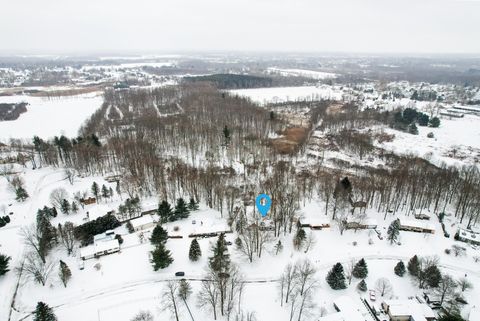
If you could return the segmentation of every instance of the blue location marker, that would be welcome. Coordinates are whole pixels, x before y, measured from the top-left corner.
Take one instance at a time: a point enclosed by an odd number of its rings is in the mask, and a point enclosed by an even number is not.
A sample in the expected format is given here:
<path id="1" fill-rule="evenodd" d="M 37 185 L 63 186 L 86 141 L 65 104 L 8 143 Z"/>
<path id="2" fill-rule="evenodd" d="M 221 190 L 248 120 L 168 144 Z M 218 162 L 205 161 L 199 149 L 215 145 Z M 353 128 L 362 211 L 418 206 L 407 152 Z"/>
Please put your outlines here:
<path id="1" fill-rule="evenodd" d="M 271 199 L 268 195 L 264 194 L 261 194 L 256 197 L 256 205 L 258 210 L 262 216 L 263 217 L 265 217 L 267 214 L 270 208 L 271 204 Z M 263 202 L 261 201 L 264 200 Z"/>

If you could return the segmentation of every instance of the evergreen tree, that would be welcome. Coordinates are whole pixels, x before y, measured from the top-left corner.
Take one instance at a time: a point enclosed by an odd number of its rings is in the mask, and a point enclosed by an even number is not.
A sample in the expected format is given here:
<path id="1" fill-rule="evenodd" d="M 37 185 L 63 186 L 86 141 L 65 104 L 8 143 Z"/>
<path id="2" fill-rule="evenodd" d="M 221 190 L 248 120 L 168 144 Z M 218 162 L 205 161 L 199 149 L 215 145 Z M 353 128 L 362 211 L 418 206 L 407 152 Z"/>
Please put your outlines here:
<path id="1" fill-rule="evenodd" d="M 189 259 L 192 261 L 197 261 L 201 255 L 201 249 L 197 240 L 198 239 L 193 239 L 190 246 L 189 255 Z"/>
<path id="2" fill-rule="evenodd" d="M 70 279 L 72 275 L 71 271 L 66 263 L 61 260 L 60 259 L 59 271 L 59 275 L 60 279 L 65 287 L 66 287 L 68 282 Z"/>
<path id="3" fill-rule="evenodd" d="M 230 266 L 230 259 L 225 239 L 225 234 L 221 233 L 218 237 L 217 241 L 213 248 L 213 256 L 209 258 L 209 264 L 212 270 L 218 273 L 222 273 L 228 271 Z"/>
<path id="4" fill-rule="evenodd" d="M 225 143 L 227 146 L 230 142 L 231 138 L 231 133 L 229 128 L 225 125 L 223 130 L 224 140 L 225 138 Z"/>
<path id="5" fill-rule="evenodd" d="M 126 226 L 128 232 L 130 233 L 134 233 L 135 231 L 133 226 L 131 222 L 129 221 L 127 221 Z"/>
<path id="6" fill-rule="evenodd" d="M 299 227 L 293 241 L 294 245 L 294 246 L 298 251 L 302 247 L 306 239 L 306 233 L 304 229 Z"/>
<path id="7" fill-rule="evenodd" d="M 67 201 L 69 200 L 63 199 L 61 205 L 61 209 L 62 213 L 67 214 L 70 212 L 70 203 Z"/>
<path id="8" fill-rule="evenodd" d="M 429 117 L 428 115 L 423 113 L 419 113 L 418 118 L 418 124 L 421 126 L 427 126 L 429 123 Z"/>
<path id="9" fill-rule="evenodd" d="M 403 261 L 399 261 L 396 265 L 394 269 L 394 273 L 399 276 L 402 277 L 403 277 L 406 271 L 405 265 L 404 265 Z"/>
<path id="10" fill-rule="evenodd" d="M 152 257 L 151 262 L 155 271 L 166 268 L 167 267 L 173 262 L 173 259 L 169 250 L 165 247 L 164 243 L 159 243 L 156 247 L 151 253 Z"/>
<path id="11" fill-rule="evenodd" d="M 190 201 L 188 205 L 188 209 L 191 211 L 195 211 L 199 209 L 198 203 L 196 202 L 195 202 L 194 198 L 190 198 Z"/>
<path id="12" fill-rule="evenodd" d="M 343 267 L 340 263 L 336 263 L 333 267 L 328 273 L 326 279 L 327 283 L 329 284 L 331 288 L 335 290 L 344 289 L 346 288 L 346 285 L 344 271 Z"/>
<path id="13" fill-rule="evenodd" d="M 2 276 L 6 274 L 9 270 L 9 262 L 11 259 L 12 258 L 3 254 L 0 254 L 0 276 Z"/>
<path id="14" fill-rule="evenodd" d="M 410 275 L 414 276 L 418 276 L 420 269 L 420 263 L 418 258 L 417 255 L 414 255 L 409 261 L 407 268 Z"/>
<path id="15" fill-rule="evenodd" d="M 362 292 L 366 292 L 368 288 L 367 289 L 367 285 L 364 279 L 363 279 L 358 283 L 357 288 L 358 290 Z"/>
<path id="16" fill-rule="evenodd" d="M 56 321 L 58 320 L 53 311 L 47 304 L 42 302 L 38 302 L 35 310 L 33 320 L 36 321 Z"/>
<path id="17" fill-rule="evenodd" d="M 101 194 L 103 198 L 109 198 L 110 196 L 109 190 L 103 183 L 101 190 Z"/>
<path id="18" fill-rule="evenodd" d="M 188 218 L 189 214 L 189 210 L 186 203 L 183 198 L 179 198 L 178 200 L 177 198 L 177 203 L 174 210 L 174 214 L 175 220 L 181 219 Z"/>
<path id="19" fill-rule="evenodd" d="M 114 194 L 113 191 L 112 187 L 109 187 L 109 196 L 110 198 L 113 197 Z"/>
<path id="20" fill-rule="evenodd" d="M 419 275 L 418 277 L 419 279 L 423 279 L 428 286 L 432 288 L 435 288 L 439 286 L 441 279 L 441 273 L 437 265 L 430 265 L 424 269 L 419 271 Z"/>
<path id="21" fill-rule="evenodd" d="M 22 202 L 26 200 L 29 196 L 29 195 L 25 189 L 21 186 L 16 189 L 16 200 L 20 202 Z"/>
<path id="22" fill-rule="evenodd" d="M 157 225 L 156 225 L 152 232 L 150 239 L 151 243 L 154 245 L 165 244 L 168 238 L 168 234 L 166 230 L 161 227 L 163 226 Z"/>
<path id="23" fill-rule="evenodd" d="M 77 203 L 74 201 L 72 201 L 71 206 L 71 210 L 73 213 L 77 213 L 79 209 Z"/>
<path id="24" fill-rule="evenodd" d="M 166 201 L 162 201 L 159 205 L 158 211 L 157 212 L 160 217 L 162 223 L 165 223 L 169 221 L 173 221 L 174 220 L 172 210 L 170 204 Z"/>
<path id="25" fill-rule="evenodd" d="M 91 190 L 96 199 L 98 199 L 99 193 L 99 187 L 97 183 L 95 182 L 94 181 L 91 187 Z"/>
<path id="26" fill-rule="evenodd" d="M 392 244 L 396 242 L 397 242 L 400 230 L 400 223 L 399 219 L 395 219 L 390 225 L 387 231 L 387 238 L 390 242 Z"/>
<path id="27" fill-rule="evenodd" d="M 468 321 L 464 319 L 463 319 L 461 315 L 454 313 L 445 313 L 441 315 L 440 315 L 437 321 Z"/>
<path id="28" fill-rule="evenodd" d="M 362 279 L 366 278 L 368 274 L 368 268 L 366 263 L 364 259 L 363 258 L 357 262 L 352 272 L 353 276 L 357 278 Z"/>
<path id="29" fill-rule="evenodd" d="M 437 128 L 440 126 L 440 119 L 438 117 L 434 117 L 430 119 L 429 124 L 430 127 Z"/>

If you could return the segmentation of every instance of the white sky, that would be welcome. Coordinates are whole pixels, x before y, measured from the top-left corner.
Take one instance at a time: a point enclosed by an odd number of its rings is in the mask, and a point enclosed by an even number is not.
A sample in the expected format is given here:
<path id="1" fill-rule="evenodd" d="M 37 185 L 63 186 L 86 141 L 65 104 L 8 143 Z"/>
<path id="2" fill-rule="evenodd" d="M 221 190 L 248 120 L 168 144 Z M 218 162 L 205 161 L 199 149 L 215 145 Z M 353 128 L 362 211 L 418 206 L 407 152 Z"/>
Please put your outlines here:
<path id="1" fill-rule="evenodd" d="M 115 51 L 143 52 L 150 51 L 203 51 L 226 50 L 261 51 L 306 51 L 329 52 L 334 51 L 404 53 L 480 53 L 480 0 L 129 0 L 0 0 L 0 54 L 10 52 L 61 53 L 79 53 Z"/>

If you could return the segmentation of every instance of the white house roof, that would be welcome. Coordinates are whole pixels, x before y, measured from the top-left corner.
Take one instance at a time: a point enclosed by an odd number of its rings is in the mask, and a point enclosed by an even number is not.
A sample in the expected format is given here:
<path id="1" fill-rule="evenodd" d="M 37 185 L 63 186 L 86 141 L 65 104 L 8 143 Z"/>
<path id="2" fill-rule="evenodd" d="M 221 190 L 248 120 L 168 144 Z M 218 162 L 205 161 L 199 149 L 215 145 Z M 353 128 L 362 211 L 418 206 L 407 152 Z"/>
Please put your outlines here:
<path id="1" fill-rule="evenodd" d="M 427 305 L 418 302 L 413 300 L 386 300 L 385 303 L 388 307 L 389 312 L 391 316 L 412 316 L 415 321 L 424 321 L 428 318 L 435 318 L 435 314 L 431 308 Z"/>
<path id="2" fill-rule="evenodd" d="M 104 233 L 95 235 L 94 237 L 94 241 L 95 243 L 99 241 L 107 241 L 111 240 L 115 238 L 115 232 L 112 230 L 108 230 Z"/>
<path id="3" fill-rule="evenodd" d="M 341 296 L 334 300 L 335 306 L 339 309 L 341 314 L 345 321 L 361 321 L 372 320 L 371 315 L 359 298 L 353 299 L 347 296 Z M 343 320 L 342 318 L 338 320 Z"/>
<path id="4" fill-rule="evenodd" d="M 350 217 L 352 218 L 347 218 L 347 223 L 359 223 L 359 224 L 372 226 L 373 225 L 378 225 L 377 220 L 373 218 L 368 218 L 362 219 L 354 217 Z"/>
<path id="5" fill-rule="evenodd" d="M 416 220 L 412 220 L 401 218 L 400 221 L 400 225 L 402 226 L 418 228 L 426 229 L 431 230 L 435 230 L 434 226 L 428 222 L 424 221 Z"/>
<path id="6" fill-rule="evenodd" d="M 463 239 L 464 239 L 476 242 L 480 242 L 480 234 L 475 233 L 462 228 L 460 228 L 459 231 L 459 236 Z"/>
<path id="7" fill-rule="evenodd" d="M 93 245 L 85 247 L 81 248 L 80 249 L 80 257 L 82 258 L 94 256 L 96 252 L 95 251 L 95 246 Z"/>
<path id="8" fill-rule="evenodd" d="M 95 255 L 95 254 L 114 249 L 119 248 L 119 243 L 117 239 L 112 239 L 114 240 L 110 240 L 97 242 L 93 245 L 88 246 L 80 249 L 80 257 L 84 258 L 85 257 L 90 257 Z"/>
<path id="9" fill-rule="evenodd" d="M 118 248 L 119 248 L 119 243 L 117 239 L 115 239 L 111 240 L 102 242 L 99 242 L 95 244 L 95 249 L 96 253 L 97 253 Z"/>
<path id="10" fill-rule="evenodd" d="M 140 227 L 145 225 L 154 223 L 155 222 L 152 215 L 144 215 L 141 217 L 137 218 L 130 221 L 133 227 L 135 228 Z"/>
<path id="11" fill-rule="evenodd" d="M 311 217 L 301 218 L 300 220 L 302 224 L 307 224 L 316 226 L 317 225 L 323 225 L 330 224 L 330 222 L 329 218 L 323 215 L 319 217 Z"/>

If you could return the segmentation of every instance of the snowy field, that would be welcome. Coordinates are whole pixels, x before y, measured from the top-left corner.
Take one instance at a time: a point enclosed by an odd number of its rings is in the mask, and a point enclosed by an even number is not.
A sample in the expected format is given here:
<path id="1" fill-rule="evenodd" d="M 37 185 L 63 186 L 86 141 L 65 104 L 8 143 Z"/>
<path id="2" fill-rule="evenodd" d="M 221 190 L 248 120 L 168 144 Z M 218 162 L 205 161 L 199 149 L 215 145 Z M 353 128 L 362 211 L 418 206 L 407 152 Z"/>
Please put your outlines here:
<path id="1" fill-rule="evenodd" d="M 464 118 L 452 119 L 441 118 L 441 127 L 434 128 L 418 126 L 419 134 L 415 135 L 387 128 L 384 129 L 387 133 L 396 135 L 392 142 L 385 142 L 380 146 L 399 154 L 414 154 L 424 158 L 438 165 L 443 162 L 452 165 L 458 165 L 480 163 L 480 117 L 466 114 Z M 427 134 L 431 132 L 434 134 L 434 138 L 428 138 Z"/>
<path id="2" fill-rule="evenodd" d="M 253 101 L 259 104 L 264 105 L 271 103 L 280 103 L 290 101 L 313 101 L 325 99 L 328 100 L 342 100 L 342 91 L 331 86 L 323 85 L 321 86 L 308 86 L 286 87 L 260 88 L 249 89 L 231 90 L 231 94 L 249 98 Z"/>
<path id="3" fill-rule="evenodd" d="M 75 137 L 78 133 L 79 129 L 86 119 L 90 117 L 101 105 L 103 101 L 102 93 L 91 93 L 82 95 L 56 98 L 34 97 L 24 95 L 8 96 L 0 97 L 0 103 L 16 103 L 24 101 L 29 103 L 26 113 L 21 114 L 17 120 L 0 122 L 0 141 L 7 141 L 11 138 L 18 138 L 31 139 L 35 135 L 45 138 L 49 138 L 63 134 L 69 137 Z"/>

